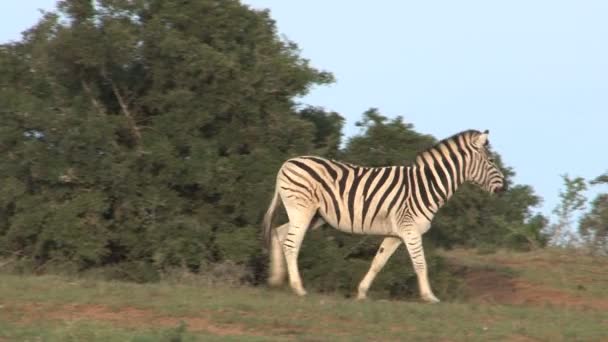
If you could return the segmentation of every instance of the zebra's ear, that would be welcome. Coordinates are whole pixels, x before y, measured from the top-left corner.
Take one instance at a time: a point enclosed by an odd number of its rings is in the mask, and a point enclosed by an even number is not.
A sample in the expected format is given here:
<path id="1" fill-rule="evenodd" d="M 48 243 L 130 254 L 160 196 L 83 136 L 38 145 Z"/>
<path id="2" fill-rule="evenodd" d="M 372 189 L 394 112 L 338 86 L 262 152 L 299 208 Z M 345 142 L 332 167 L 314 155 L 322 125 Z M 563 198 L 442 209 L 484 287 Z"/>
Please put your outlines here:
<path id="1" fill-rule="evenodd" d="M 480 148 L 484 146 L 488 143 L 488 138 L 489 132 L 490 131 L 486 130 L 482 133 L 481 133 L 474 138 L 473 142 L 475 146 Z"/>

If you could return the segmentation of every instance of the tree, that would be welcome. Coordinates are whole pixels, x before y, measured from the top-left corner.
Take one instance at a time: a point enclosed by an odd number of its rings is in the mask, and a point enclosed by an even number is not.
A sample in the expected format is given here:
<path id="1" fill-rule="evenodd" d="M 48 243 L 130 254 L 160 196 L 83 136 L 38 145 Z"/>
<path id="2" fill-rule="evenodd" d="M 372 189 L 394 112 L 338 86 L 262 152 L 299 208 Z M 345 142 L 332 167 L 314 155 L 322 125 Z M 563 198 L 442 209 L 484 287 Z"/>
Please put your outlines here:
<path id="1" fill-rule="evenodd" d="M 282 161 L 290 156 L 320 150 L 329 153 L 339 145 L 340 115 L 309 108 L 299 110 L 294 99 L 305 94 L 313 86 L 334 81 L 331 74 L 311 68 L 294 43 L 279 38 L 269 12 L 253 10 L 235 0 L 212 1 L 102 0 L 67 0 L 58 2 L 58 12 L 46 14 L 37 25 L 26 32 L 21 42 L 1 46 L 0 52 L 2 67 L 0 95 L 3 105 L 0 151 L 10 157 L 0 160 L 0 177 L 7 185 L 0 193 L 0 253 L 20 253 L 38 267 L 60 264 L 78 270 L 102 266 L 117 276 L 134 280 L 154 280 L 166 267 L 185 267 L 193 271 L 203 271 L 207 263 L 231 260 L 247 267 L 260 268 L 259 224 L 265 203 L 261 200 L 275 184 L 272 176 Z"/>
<path id="2" fill-rule="evenodd" d="M 342 153 L 342 157 L 347 161 L 358 164 L 370 166 L 400 165 L 412 162 L 417 153 L 430 146 L 435 140 L 431 135 L 424 135 L 415 131 L 413 125 L 403 122 L 403 118 L 399 116 L 390 120 L 384 116 L 375 108 L 371 108 L 362 114 L 362 119 L 355 124 L 362 129 L 362 133 L 349 139 Z"/>
<path id="3" fill-rule="evenodd" d="M 307 107 L 299 112 L 299 116 L 303 119 L 311 122 L 314 126 L 315 134 L 313 140 L 315 154 L 325 156 L 329 158 L 335 158 L 339 156 L 340 150 L 340 146 L 342 135 L 342 131 L 344 120 L 337 112 L 328 112 L 319 107 Z"/>
<path id="4" fill-rule="evenodd" d="M 559 195 L 561 201 L 552 212 L 557 216 L 557 222 L 547 227 L 547 234 L 549 237 L 549 241 L 552 245 L 559 246 L 568 246 L 575 242 L 573 223 L 573 216 L 585 208 L 586 199 L 583 193 L 587 188 L 586 184 L 583 178 L 579 177 L 571 178 L 566 174 L 562 176 L 565 188 Z"/>
<path id="5" fill-rule="evenodd" d="M 579 223 L 579 232 L 588 247 L 593 253 L 608 254 L 608 194 L 603 193 L 598 195 L 591 203 L 591 208 L 589 212 L 584 214 Z M 608 172 L 589 182 L 593 185 L 608 184 Z"/>

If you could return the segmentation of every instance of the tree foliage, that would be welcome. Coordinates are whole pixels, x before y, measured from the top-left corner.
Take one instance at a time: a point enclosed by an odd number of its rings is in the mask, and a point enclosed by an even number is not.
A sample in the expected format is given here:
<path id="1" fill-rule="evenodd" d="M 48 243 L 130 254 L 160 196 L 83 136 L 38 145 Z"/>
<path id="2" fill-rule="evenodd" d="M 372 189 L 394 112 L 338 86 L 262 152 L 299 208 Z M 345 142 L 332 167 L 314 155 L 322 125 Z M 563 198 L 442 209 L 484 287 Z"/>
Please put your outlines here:
<path id="1" fill-rule="evenodd" d="M 557 221 L 547 227 L 547 233 L 550 243 L 555 246 L 569 246 L 574 244 L 576 239 L 573 220 L 576 213 L 584 210 L 586 201 L 584 192 L 587 188 L 585 180 L 580 177 L 571 178 L 567 174 L 562 176 L 564 183 L 564 190 L 559 192 L 560 202 L 552 212 L 557 216 Z"/>
<path id="2" fill-rule="evenodd" d="M 125 263 L 146 265 L 141 269 L 184 266 L 197 271 L 204 263 L 231 259 L 248 263 L 260 253 L 257 240 L 262 203 L 257 199 L 275 184 L 271 175 L 286 157 L 315 150 L 326 154 L 336 147 L 337 137 L 322 121 L 331 122 L 339 133 L 342 120 L 334 113 L 326 113 L 321 109 L 298 110 L 293 99 L 306 93 L 312 85 L 330 82 L 332 75 L 315 69 L 299 56 L 296 44 L 278 38 L 274 22 L 265 11 L 254 11 L 236 1 L 61 1 L 57 13 L 50 13 L 24 35 L 22 42 L 1 46 L 3 116 L 1 149 L 8 157 L 0 164 L 3 183 L 1 235 L 2 250 L 30 256 L 40 265 L 53 261 L 72 264 L 76 269 Z"/>
<path id="3" fill-rule="evenodd" d="M 607 255 L 608 253 L 608 193 L 599 193 L 591 203 L 591 207 L 589 212 L 585 213 L 581 219 L 579 225 L 579 232 L 586 243 L 591 252 Z M 608 173 L 603 174 L 590 182 L 593 185 L 608 184 Z"/>
<path id="4" fill-rule="evenodd" d="M 246 280 L 255 283 L 264 277 L 266 260 L 259 239 L 260 221 L 274 187 L 276 171 L 289 156 L 316 154 L 367 165 L 405 164 L 436 139 L 417 132 L 400 118 L 388 119 L 373 108 L 365 113 L 359 124 L 363 131 L 341 147 L 343 119 L 340 114 L 316 107 L 301 107 L 296 101 L 312 87 L 333 82 L 332 74 L 312 68 L 300 55 L 296 44 L 280 37 L 268 12 L 253 10 L 236 0 L 209 1 L 147 0 L 60 0 L 56 13 L 48 13 L 17 42 L 0 46 L 0 117 L 0 255 L 17 255 L 39 270 L 57 268 L 73 271 L 100 269 L 109 277 L 141 281 L 156 280 L 167 269 L 178 267 L 194 272 L 204 272 L 213 264 L 229 261 L 248 269 Z M 526 246 L 541 241 L 538 231 L 544 224 L 542 217 L 532 216 L 529 210 L 540 201 L 529 186 L 517 185 L 502 197 L 492 198 L 474 189 L 466 189 L 439 215 L 430 234 L 432 244 L 441 246 L 493 244 L 499 246 Z M 329 291 L 349 288 L 362 277 L 376 248 L 378 239 L 355 237 L 323 229 L 307 238 L 301 260 L 305 275 L 318 289 Z M 410 269 L 397 262 L 390 263 L 377 286 L 396 296 L 411 291 L 415 279 Z M 431 265 L 440 270 L 443 261 L 431 256 Z M 504 168 L 510 178 L 514 173 Z"/>

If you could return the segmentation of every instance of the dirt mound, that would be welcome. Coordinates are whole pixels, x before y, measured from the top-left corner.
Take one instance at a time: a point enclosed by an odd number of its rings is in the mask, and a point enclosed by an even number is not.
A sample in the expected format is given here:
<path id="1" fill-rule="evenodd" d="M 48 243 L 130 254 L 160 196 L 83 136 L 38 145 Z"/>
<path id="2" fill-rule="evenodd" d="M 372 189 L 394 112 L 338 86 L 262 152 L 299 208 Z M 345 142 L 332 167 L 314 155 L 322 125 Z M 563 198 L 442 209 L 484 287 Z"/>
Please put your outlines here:
<path id="1" fill-rule="evenodd" d="M 483 303 L 500 304 L 529 305 L 549 305 L 560 306 L 585 309 L 586 308 L 608 310 L 608 300 L 604 299 L 593 299 L 575 295 L 561 290 L 528 282 L 491 269 L 467 269 L 465 272 L 465 282 L 467 289 L 467 295 L 471 301 Z"/>

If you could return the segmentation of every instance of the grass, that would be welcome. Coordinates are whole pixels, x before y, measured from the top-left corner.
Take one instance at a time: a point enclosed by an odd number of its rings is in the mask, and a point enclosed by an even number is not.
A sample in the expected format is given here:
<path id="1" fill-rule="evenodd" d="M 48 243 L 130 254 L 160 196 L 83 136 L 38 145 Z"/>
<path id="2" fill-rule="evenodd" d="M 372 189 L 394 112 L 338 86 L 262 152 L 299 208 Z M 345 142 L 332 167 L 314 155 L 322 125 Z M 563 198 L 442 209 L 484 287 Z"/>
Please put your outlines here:
<path id="1" fill-rule="evenodd" d="M 0 322 L 0 340 L 4 339 L 12 341 L 55 341 L 59 342 L 78 341 L 138 341 L 142 342 L 153 341 L 197 341 L 203 337 L 207 340 L 215 336 L 194 335 L 187 333 L 183 333 L 179 331 L 179 327 L 162 330 L 162 329 L 144 331 L 142 330 L 123 329 L 107 324 L 91 322 L 80 322 L 41 322 L 35 325 L 20 325 L 10 324 L 6 322 Z M 216 336 L 215 340 L 220 340 Z"/>
<path id="2" fill-rule="evenodd" d="M 457 263 L 475 268 L 485 267 L 494 269 L 499 272 L 509 273 L 513 276 L 531 283 L 545 286 L 591 299 L 599 297 L 608 299 L 608 258 L 588 255 L 573 250 L 555 249 L 546 249 L 524 253 L 516 253 L 505 251 L 499 251 L 493 254 L 480 255 L 464 250 L 449 251 L 443 255 L 455 259 Z"/>
<path id="3" fill-rule="evenodd" d="M 53 276 L 21 276 L 0 274 L 0 341 L 231 341 L 317 341 L 321 340 L 352 341 L 387 341 L 408 340 L 431 341 L 608 341 L 608 317 L 605 310 L 591 308 L 548 305 L 524 305 L 490 304 L 468 301 L 432 305 L 411 301 L 373 301 L 359 302 L 335 296 L 315 295 L 300 299 L 287 291 L 245 287 L 196 286 L 165 283 L 153 284 L 135 284 Z M 450 255 L 456 260 L 472 267 L 500 269 L 512 277 L 538 282 L 545 286 L 554 286 L 569 291 L 571 286 L 561 282 L 555 268 L 544 268 L 531 272 L 533 265 L 553 260 L 558 257 L 550 251 L 516 254 L 502 252 L 483 256 L 468 252 L 457 251 Z M 564 261 L 564 272 L 568 279 L 599 273 L 597 278 L 587 278 L 585 296 L 598 296 L 608 301 L 608 289 L 605 285 L 606 265 L 590 259 L 565 258 L 580 264 L 577 268 Z"/>

